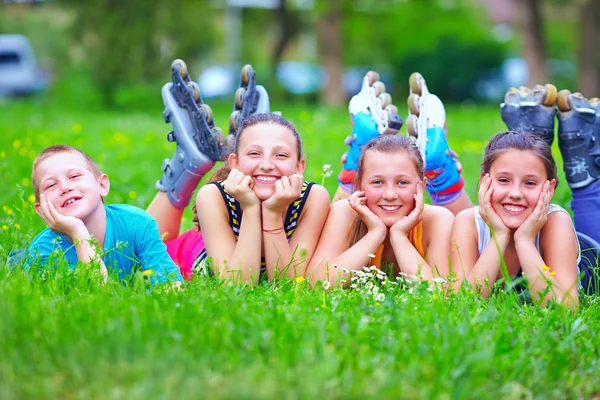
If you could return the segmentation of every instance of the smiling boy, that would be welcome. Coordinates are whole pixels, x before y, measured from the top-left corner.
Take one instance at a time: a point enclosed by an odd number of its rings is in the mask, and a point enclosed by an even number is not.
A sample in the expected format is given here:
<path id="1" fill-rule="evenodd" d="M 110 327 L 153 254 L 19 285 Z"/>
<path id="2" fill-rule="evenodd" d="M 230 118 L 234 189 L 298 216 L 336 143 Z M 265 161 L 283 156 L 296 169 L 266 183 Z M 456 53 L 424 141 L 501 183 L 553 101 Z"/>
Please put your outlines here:
<path id="1" fill-rule="evenodd" d="M 71 267 L 75 268 L 78 262 L 97 268 L 102 275 L 107 276 L 109 271 L 116 272 L 122 281 L 140 269 L 152 284 L 175 282 L 179 286 L 182 277 L 178 268 L 166 252 L 166 248 L 160 237 L 156 221 L 143 210 L 127 205 L 105 205 L 104 200 L 110 189 L 109 179 L 98 167 L 90 157 L 78 149 L 63 145 L 47 147 L 34 160 L 32 168 L 32 181 L 36 199 L 35 208 L 48 227 L 33 240 L 29 247 L 30 262 L 46 266 L 51 253 L 59 250 Z"/>

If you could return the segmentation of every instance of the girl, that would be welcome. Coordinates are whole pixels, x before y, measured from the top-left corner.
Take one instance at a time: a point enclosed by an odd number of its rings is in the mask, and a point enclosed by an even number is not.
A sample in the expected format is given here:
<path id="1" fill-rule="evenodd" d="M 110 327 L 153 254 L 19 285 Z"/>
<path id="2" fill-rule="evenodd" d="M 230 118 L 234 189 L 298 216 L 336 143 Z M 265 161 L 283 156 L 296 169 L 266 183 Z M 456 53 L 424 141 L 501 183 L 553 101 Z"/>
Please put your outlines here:
<path id="1" fill-rule="evenodd" d="M 196 200 L 197 215 L 206 249 L 197 256 L 195 264 L 211 273 L 218 273 L 223 278 L 244 282 L 256 282 L 260 275 L 270 279 L 283 272 L 288 277 L 301 276 L 316 246 L 329 209 L 329 195 L 324 187 L 304 181 L 302 173 L 305 167 L 299 134 L 292 124 L 277 114 L 256 114 L 244 119 L 233 141 L 233 151 L 227 159 L 228 166 L 216 172 L 214 182 L 206 185 L 199 190 Z M 224 176 L 225 180 L 216 180 Z"/>
<path id="2" fill-rule="evenodd" d="M 549 145 L 536 135 L 509 131 L 495 135 L 490 141 L 485 150 L 480 181 L 479 206 L 460 212 L 456 217 L 452 231 L 453 244 L 451 251 L 452 268 L 485 296 L 490 296 L 490 288 L 502 275 L 501 267 L 504 262 L 509 275 L 513 277 L 522 275 L 526 278 L 529 291 L 535 300 L 545 301 L 551 298 L 566 304 L 577 305 L 578 299 L 577 294 L 579 247 L 575 231 L 568 213 L 559 206 L 550 203 L 557 181 L 556 173 L 557 169 Z"/>
<path id="3" fill-rule="evenodd" d="M 333 204 L 320 241 L 306 275 L 313 281 L 329 281 L 333 286 L 342 278 L 349 282 L 348 275 L 334 265 L 353 271 L 361 270 L 364 266 L 375 265 L 380 268 L 382 263 L 392 263 L 395 276 L 401 272 L 409 275 L 422 276 L 426 279 L 447 275 L 450 236 L 453 219 L 452 213 L 446 209 L 435 206 L 425 206 L 423 202 L 424 175 L 421 154 L 413 139 L 404 136 L 390 135 L 380 135 L 368 142 L 362 150 L 359 158 L 356 179 L 356 191 L 346 200 L 339 201 Z M 374 261 L 369 259 L 372 253 L 376 255 Z"/>

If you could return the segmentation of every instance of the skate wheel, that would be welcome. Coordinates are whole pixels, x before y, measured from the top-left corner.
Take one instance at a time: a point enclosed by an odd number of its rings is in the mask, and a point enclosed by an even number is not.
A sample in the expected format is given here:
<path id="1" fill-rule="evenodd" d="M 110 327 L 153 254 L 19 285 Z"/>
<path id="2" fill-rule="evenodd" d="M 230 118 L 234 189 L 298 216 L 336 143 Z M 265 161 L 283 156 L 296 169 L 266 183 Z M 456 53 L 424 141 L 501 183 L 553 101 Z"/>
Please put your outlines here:
<path id="1" fill-rule="evenodd" d="M 418 132 L 417 123 L 418 119 L 416 115 L 409 115 L 409 116 L 406 121 L 406 125 L 408 134 L 411 136 L 417 137 L 418 136 Z"/>
<path id="2" fill-rule="evenodd" d="M 238 128 L 238 118 L 240 114 L 240 112 L 236 110 L 231 113 L 229 121 L 229 128 L 230 132 L 236 132 Z"/>
<path id="3" fill-rule="evenodd" d="M 392 103 L 392 98 L 390 94 L 385 92 L 378 96 L 381 103 L 381 108 L 384 109 L 389 105 Z"/>
<path id="4" fill-rule="evenodd" d="M 242 109 L 243 105 L 243 97 L 246 91 L 246 89 L 242 87 L 241 87 L 237 89 L 235 95 L 235 107 L 239 109 Z"/>
<path id="5" fill-rule="evenodd" d="M 510 103 L 517 102 L 518 104 L 518 96 L 519 90 L 515 87 L 510 87 L 507 91 L 504 98 L 504 102 L 508 104 Z"/>
<path id="6" fill-rule="evenodd" d="M 209 125 L 213 123 L 213 112 L 211 108 L 208 104 L 202 104 L 201 103 L 200 108 L 203 109 L 206 115 L 206 120 Z"/>
<path id="7" fill-rule="evenodd" d="M 584 97 L 580 92 L 576 92 L 572 94 L 573 97 L 577 97 L 578 98 L 583 99 Z"/>
<path id="8" fill-rule="evenodd" d="M 385 109 L 390 115 L 394 114 L 397 115 L 398 113 L 398 109 L 395 105 L 391 104 L 390 104 L 386 106 Z"/>
<path id="9" fill-rule="evenodd" d="M 591 105 L 595 107 L 599 104 L 600 104 L 600 98 L 596 97 L 594 97 L 589 100 L 589 101 Z"/>
<path id="10" fill-rule="evenodd" d="M 530 92 L 530 88 L 526 86 L 520 86 L 519 89 L 522 93 L 526 93 L 525 94 Z"/>
<path id="11" fill-rule="evenodd" d="M 200 100 L 200 89 L 197 83 L 192 81 L 191 81 L 186 85 L 191 88 L 193 92 L 192 95 L 195 102 L 199 102 Z"/>
<path id="12" fill-rule="evenodd" d="M 565 112 L 565 111 L 569 111 L 571 110 L 571 106 L 569 97 L 571 94 L 570 90 L 565 89 L 560 91 L 557 95 L 556 103 L 557 103 L 559 110 Z"/>
<path id="13" fill-rule="evenodd" d="M 423 78 L 421 74 L 417 72 L 414 73 L 409 76 L 409 84 L 411 93 L 414 93 L 420 95 L 422 94 L 421 83 L 421 81 Z"/>
<path id="14" fill-rule="evenodd" d="M 420 112 L 418 103 L 420 96 L 417 94 L 413 93 L 408 97 L 407 101 L 409 109 L 409 113 L 418 116 Z"/>
<path id="15" fill-rule="evenodd" d="M 543 86 L 545 94 L 543 100 L 543 105 L 546 106 L 552 107 L 556 103 L 557 93 L 557 87 L 551 84 L 547 84 Z"/>
<path id="16" fill-rule="evenodd" d="M 378 96 L 385 92 L 386 90 L 385 85 L 384 83 L 380 81 L 376 81 L 373 85 L 373 87 L 375 91 L 375 95 Z"/>
<path id="17" fill-rule="evenodd" d="M 248 85 L 250 78 L 250 72 L 252 68 L 253 67 L 249 64 L 245 64 L 241 71 L 241 80 L 243 85 Z"/>
<path id="18" fill-rule="evenodd" d="M 225 137 L 224 132 L 220 127 L 215 127 L 214 130 L 215 135 L 220 146 L 222 146 L 226 145 L 226 141 Z"/>
<path id="19" fill-rule="evenodd" d="M 171 66 L 172 70 L 177 65 L 179 66 L 179 70 L 181 75 L 183 79 L 186 79 L 188 75 L 188 71 L 186 63 L 182 60 L 180 59 L 176 59 L 172 62 Z"/>
<path id="20" fill-rule="evenodd" d="M 379 74 L 375 71 L 371 71 L 373 70 L 367 72 L 366 76 L 368 79 L 369 86 L 373 86 L 375 82 L 380 80 L 380 78 Z"/>

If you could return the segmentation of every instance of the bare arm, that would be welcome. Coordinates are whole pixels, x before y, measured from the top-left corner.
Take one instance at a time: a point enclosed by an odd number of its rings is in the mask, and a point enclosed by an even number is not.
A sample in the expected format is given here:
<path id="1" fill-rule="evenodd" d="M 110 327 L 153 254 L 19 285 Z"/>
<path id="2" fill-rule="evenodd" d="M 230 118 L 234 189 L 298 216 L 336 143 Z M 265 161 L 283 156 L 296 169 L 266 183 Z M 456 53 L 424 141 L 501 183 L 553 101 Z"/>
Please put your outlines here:
<path id="1" fill-rule="evenodd" d="M 237 241 L 229 223 L 229 217 L 219 189 L 214 185 L 206 185 L 199 190 L 196 200 L 197 211 L 200 225 L 206 248 L 207 253 L 213 260 L 212 266 L 219 273 L 221 278 L 227 279 L 237 282 L 257 282 L 260 274 L 261 250 L 261 226 L 260 203 L 244 207 L 240 228 L 239 237 Z"/>
<path id="2" fill-rule="evenodd" d="M 578 250 L 577 241 L 569 215 L 563 212 L 553 212 L 547 216 L 547 220 L 540 234 L 540 247 L 544 257 L 538 252 L 533 241 L 516 240 L 515 245 L 523 273 L 527 278 L 530 292 L 533 298 L 538 300 L 541 293 L 547 292 L 543 300 L 544 303 L 553 298 L 567 305 L 578 306 L 577 267 L 577 256 Z M 550 282 L 551 288 L 547 290 Z"/>
<path id="3" fill-rule="evenodd" d="M 263 236 L 264 250 L 268 276 L 270 280 L 276 272 L 285 272 L 287 277 L 291 278 L 303 275 L 307 265 L 315 249 L 329 210 L 329 195 L 324 187 L 317 185 L 313 185 L 308 196 L 296 228 L 290 241 L 288 241 L 284 230 L 276 230 L 272 233 L 271 228 L 282 227 L 284 223 L 281 212 L 273 212 L 263 207 Z"/>
<path id="4" fill-rule="evenodd" d="M 352 247 L 348 248 L 348 241 L 353 222 L 357 214 L 352 208 L 347 200 L 340 200 L 332 205 L 319 242 L 306 274 L 313 283 L 319 281 L 328 281 L 333 285 L 337 284 L 339 279 L 347 280 L 342 286 L 348 286 L 350 279 L 349 273 L 343 273 L 342 268 L 352 271 L 361 270 L 364 266 L 368 265 L 370 253 L 375 253 L 377 249 L 383 242 L 387 233 L 383 225 L 383 229 L 374 227 Z"/>

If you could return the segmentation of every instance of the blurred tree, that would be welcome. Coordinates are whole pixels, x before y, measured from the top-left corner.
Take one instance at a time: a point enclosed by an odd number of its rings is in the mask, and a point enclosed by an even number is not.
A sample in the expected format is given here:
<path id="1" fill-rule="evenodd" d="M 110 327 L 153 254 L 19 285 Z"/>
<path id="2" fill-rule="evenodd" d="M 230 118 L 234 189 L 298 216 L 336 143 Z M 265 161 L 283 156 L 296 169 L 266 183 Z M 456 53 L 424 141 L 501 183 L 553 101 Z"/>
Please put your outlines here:
<path id="1" fill-rule="evenodd" d="M 291 11 L 288 6 L 288 0 L 280 0 L 278 7 L 275 10 L 275 20 L 279 31 L 279 35 L 276 41 L 271 60 L 271 64 L 274 69 L 281 61 L 285 50 L 290 43 L 300 32 L 302 28 L 301 18 L 298 12 Z"/>
<path id="2" fill-rule="evenodd" d="M 341 14 L 342 10 L 341 0 L 331 0 L 326 3 L 322 1 L 318 7 L 318 14 L 316 28 L 317 34 L 319 58 L 323 64 L 328 77 L 326 86 L 322 91 L 321 96 L 321 100 L 324 104 L 331 105 L 337 105 L 342 104 L 346 101 L 342 86 L 343 69 L 342 60 Z"/>
<path id="3" fill-rule="evenodd" d="M 596 50 L 598 45 L 599 26 L 598 28 L 600 9 L 600 1 L 596 0 L 584 0 L 580 7 L 579 14 L 580 18 L 579 35 L 579 74 L 578 87 L 580 92 L 589 97 L 598 95 L 598 58 Z"/>
<path id="4" fill-rule="evenodd" d="M 156 0 L 150 4 L 145 0 L 99 0 L 92 2 L 76 0 L 61 0 L 64 5 L 75 11 L 77 16 L 72 28 L 75 40 L 79 41 L 84 49 L 86 61 L 91 71 L 93 81 L 106 105 L 116 105 L 116 93 L 123 86 L 148 81 L 162 75 L 166 76 L 166 71 L 175 54 L 179 57 L 190 58 L 198 55 L 211 44 L 210 16 L 206 11 L 206 2 L 197 2 L 193 0 Z"/>
<path id="5" fill-rule="evenodd" d="M 516 6 L 517 14 L 516 26 L 520 34 L 523 47 L 522 54 L 528 66 L 529 72 L 529 79 L 527 85 L 531 87 L 537 84 L 543 84 L 548 81 L 546 67 L 546 54 L 545 43 L 543 33 L 543 23 L 540 6 L 540 0 L 512 0 Z"/>

